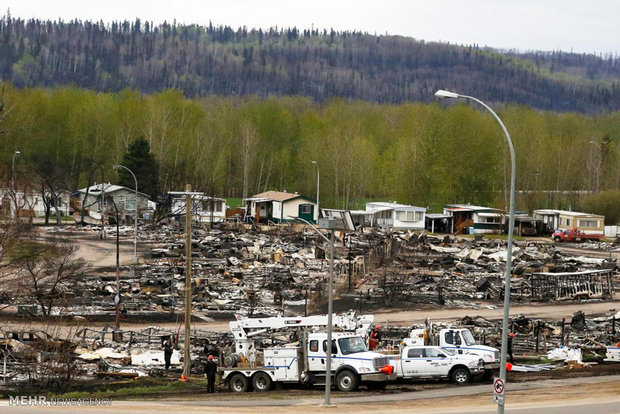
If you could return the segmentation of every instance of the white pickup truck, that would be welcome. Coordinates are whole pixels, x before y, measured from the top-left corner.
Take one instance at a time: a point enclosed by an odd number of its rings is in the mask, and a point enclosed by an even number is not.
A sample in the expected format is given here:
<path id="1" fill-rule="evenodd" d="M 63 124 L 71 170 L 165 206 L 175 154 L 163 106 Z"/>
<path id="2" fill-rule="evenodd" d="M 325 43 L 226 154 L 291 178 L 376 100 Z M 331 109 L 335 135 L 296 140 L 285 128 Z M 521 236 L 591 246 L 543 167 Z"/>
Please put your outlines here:
<path id="1" fill-rule="evenodd" d="M 404 338 L 403 341 L 406 345 L 432 345 L 439 346 L 445 349 L 451 350 L 459 354 L 465 355 L 467 354 L 476 356 L 484 361 L 485 369 L 487 376 L 492 375 L 492 371 L 499 369 L 500 353 L 498 349 L 488 346 L 477 344 L 469 330 L 464 328 L 446 328 L 436 331 L 431 323 L 430 329 L 415 329 L 411 330 L 409 338 Z"/>
<path id="2" fill-rule="evenodd" d="M 389 365 L 394 366 L 398 378 L 411 379 L 440 378 L 447 378 L 460 385 L 470 382 L 473 377 L 484 374 L 484 360 L 478 356 L 465 354 L 459 354 L 452 350 L 436 346 L 426 346 L 414 345 L 412 346 L 406 346 L 402 348 L 399 355 L 394 358 L 390 359 Z"/>

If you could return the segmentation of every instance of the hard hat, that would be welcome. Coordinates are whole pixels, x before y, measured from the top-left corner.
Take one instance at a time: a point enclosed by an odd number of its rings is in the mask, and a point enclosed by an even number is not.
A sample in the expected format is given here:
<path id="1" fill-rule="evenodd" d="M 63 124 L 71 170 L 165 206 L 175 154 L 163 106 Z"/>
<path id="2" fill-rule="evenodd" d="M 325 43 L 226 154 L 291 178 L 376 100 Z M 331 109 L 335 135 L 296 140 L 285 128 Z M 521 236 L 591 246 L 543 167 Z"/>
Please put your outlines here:
<path id="1" fill-rule="evenodd" d="M 509 335 L 510 338 L 511 336 L 511 338 L 515 336 L 515 333 L 511 332 L 507 335 Z"/>
<path id="2" fill-rule="evenodd" d="M 375 328 L 376 329 L 378 330 L 382 328 L 381 327 L 380 325 L 376 325 Z"/>
<path id="3" fill-rule="evenodd" d="M 209 355 L 208 359 L 211 360 L 213 360 L 214 359 L 213 355 Z"/>

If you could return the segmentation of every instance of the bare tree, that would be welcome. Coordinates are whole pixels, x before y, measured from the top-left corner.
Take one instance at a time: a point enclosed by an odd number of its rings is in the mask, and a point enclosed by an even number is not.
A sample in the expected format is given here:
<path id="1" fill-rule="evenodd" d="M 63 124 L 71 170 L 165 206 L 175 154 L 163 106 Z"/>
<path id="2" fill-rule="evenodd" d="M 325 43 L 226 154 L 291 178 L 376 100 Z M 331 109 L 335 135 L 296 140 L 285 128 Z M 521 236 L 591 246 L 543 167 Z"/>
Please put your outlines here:
<path id="1" fill-rule="evenodd" d="M 43 315 L 49 316 L 55 306 L 65 306 L 67 295 L 71 286 L 80 275 L 85 266 L 85 261 L 76 258 L 77 246 L 69 241 L 54 240 L 46 243 L 27 243 L 22 248 L 22 257 L 15 261 L 13 268 L 16 276 L 13 282 L 15 295 L 27 299 L 33 300 L 40 305 Z"/>
<path id="2" fill-rule="evenodd" d="M 22 249 L 23 241 L 34 238 L 33 228 L 31 225 L 19 222 L 11 221 L 7 221 L 0 224 L 0 310 L 1 310 L 13 305 L 13 299 L 16 291 L 15 282 L 18 278 L 15 272 L 15 266 L 27 256 Z"/>

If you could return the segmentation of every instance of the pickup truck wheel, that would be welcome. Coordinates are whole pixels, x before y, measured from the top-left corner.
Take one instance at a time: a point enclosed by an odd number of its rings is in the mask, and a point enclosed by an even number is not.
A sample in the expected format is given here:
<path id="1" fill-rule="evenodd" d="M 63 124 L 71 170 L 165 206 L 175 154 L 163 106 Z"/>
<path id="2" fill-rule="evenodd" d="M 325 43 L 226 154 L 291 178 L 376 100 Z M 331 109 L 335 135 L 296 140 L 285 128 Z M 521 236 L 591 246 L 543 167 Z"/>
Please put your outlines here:
<path id="1" fill-rule="evenodd" d="M 560 242 L 561 240 L 562 239 L 558 236 L 557 235 L 554 239 L 555 242 Z"/>
<path id="2" fill-rule="evenodd" d="M 465 368 L 456 368 L 452 373 L 452 377 L 451 375 L 452 381 L 456 384 L 461 385 L 465 384 L 469 382 L 471 378 L 471 375 L 469 371 Z"/>
<path id="3" fill-rule="evenodd" d="M 249 384 L 248 378 L 241 374 L 234 374 L 229 381 L 229 387 L 230 391 L 235 392 L 247 392 Z"/>
<path id="4" fill-rule="evenodd" d="M 336 386 L 340 391 L 347 392 L 355 391 L 358 387 L 359 383 L 359 379 L 357 375 L 349 370 L 343 370 L 337 374 L 336 379 Z"/>
<path id="5" fill-rule="evenodd" d="M 258 392 L 263 392 L 268 391 L 272 388 L 273 384 L 272 380 L 267 373 L 261 372 L 257 372 L 252 379 L 253 389 Z"/>

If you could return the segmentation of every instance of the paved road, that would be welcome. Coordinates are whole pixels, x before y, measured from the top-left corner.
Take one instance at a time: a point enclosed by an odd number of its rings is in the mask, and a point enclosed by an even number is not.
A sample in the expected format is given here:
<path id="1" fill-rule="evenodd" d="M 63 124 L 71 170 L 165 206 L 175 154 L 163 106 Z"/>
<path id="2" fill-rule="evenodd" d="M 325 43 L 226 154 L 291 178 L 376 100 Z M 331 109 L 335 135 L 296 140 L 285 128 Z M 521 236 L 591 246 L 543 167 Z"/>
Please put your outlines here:
<path id="1" fill-rule="evenodd" d="M 581 310 L 587 315 L 620 311 L 620 298 L 607 301 L 573 302 L 541 304 L 533 303 L 524 305 L 511 303 L 510 310 L 510 316 L 522 314 L 530 318 L 554 319 L 559 320 L 563 318 L 570 318 L 575 311 Z M 420 322 L 428 318 L 432 320 L 453 319 L 462 317 L 466 315 L 472 316 L 480 316 L 491 319 L 500 319 L 503 314 L 503 307 L 498 304 L 490 305 L 490 309 L 484 305 L 477 309 L 457 308 L 392 312 L 380 313 L 374 313 L 374 320 L 381 323 Z"/>
<path id="2" fill-rule="evenodd" d="M 592 399 L 587 401 L 573 402 L 566 402 L 551 404 L 528 404 L 521 406 L 509 406 L 505 408 L 505 413 L 532 414 L 582 414 L 586 413 L 593 414 L 618 414 L 620 411 L 620 399 L 613 399 L 610 401 L 601 401 L 597 399 Z M 486 408 L 462 409 L 457 410 L 460 413 L 483 414 L 493 414 L 497 413 L 497 408 Z M 455 414 L 454 409 L 446 411 L 432 411 L 433 414 Z"/>
<path id="3" fill-rule="evenodd" d="M 569 255 L 582 256 L 600 258 L 615 258 L 616 260 L 620 259 L 620 250 L 611 251 L 597 250 L 580 248 L 578 244 L 569 243 L 567 244 L 559 243 L 555 243 L 555 247 L 562 252 Z"/>
<path id="4" fill-rule="evenodd" d="M 91 267 L 95 268 L 102 267 L 111 267 L 116 265 L 116 237 L 108 235 L 105 240 L 100 238 L 100 232 L 90 231 L 83 231 L 50 233 L 42 232 L 41 237 L 46 238 L 59 237 L 72 240 L 77 244 L 78 248 L 76 256 L 87 261 Z M 132 263 L 133 255 L 133 235 L 129 240 L 126 236 L 121 236 L 119 244 L 119 260 L 121 265 L 127 265 Z M 142 251 L 145 247 L 138 243 L 138 256 L 142 256 Z"/>
<path id="5" fill-rule="evenodd" d="M 620 413 L 620 375 L 598 377 L 578 378 L 507 384 L 507 412 L 524 413 L 556 413 L 560 414 L 579 413 Z M 111 406 L 87 407 L 76 407 L 69 410 L 65 407 L 10 406 L 7 400 L 0 401 L 0 412 L 24 414 L 46 412 L 108 413 L 119 412 L 127 412 L 148 414 L 178 412 L 198 413 L 203 412 L 260 413 L 313 413 L 333 410 L 320 406 L 322 398 L 271 399 L 268 394 L 252 394 L 228 394 L 217 400 L 210 398 L 205 394 L 203 399 L 188 401 L 113 401 Z M 433 413 L 489 413 L 496 412 L 495 406 L 491 402 L 491 384 L 429 390 L 396 394 L 366 395 L 357 392 L 348 397 L 339 397 L 331 399 L 339 413 L 347 412 L 358 413 L 362 411 L 377 413 L 385 412 L 396 413 L 424 412 Z"/>

